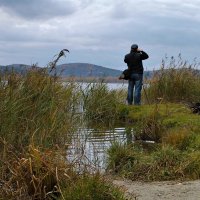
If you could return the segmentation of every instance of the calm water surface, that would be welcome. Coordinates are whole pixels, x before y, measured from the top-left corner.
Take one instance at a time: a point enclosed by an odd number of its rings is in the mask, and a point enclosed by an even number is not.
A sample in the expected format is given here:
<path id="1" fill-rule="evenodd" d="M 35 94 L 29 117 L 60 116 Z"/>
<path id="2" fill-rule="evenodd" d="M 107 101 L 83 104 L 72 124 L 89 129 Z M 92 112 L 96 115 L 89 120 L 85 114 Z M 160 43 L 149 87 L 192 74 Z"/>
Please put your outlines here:
<path id="1" fill-rule="evenodd" d="M 120 128 L 115 128 L 112 130 L 103 130 L 105 131 L 100 130 L 81 128 L 80 128 L 76 134 L 75 134 L 73 139 L 72 144 L 69 148 L 68 153 L 68 159 L 75 165 L 78 170 L 82 170 L 82 167 L 85 166 L 93 171 L 99 170 L 101 171 L 105 171 L 106 167 L 106 161 L 107 153 L 106 153 L 108 149 L 111 145 L 112 143 L 117 141 L 122 143 L 127 142 L 131 142 L 133 137 L 133 131 L 132 129 Z"/>
<path id="2" fill-rule="evenodd" d="M 78 171 L 82 171 L 83 170 L 83 166 L 94 171 L 98 170 L 103 171 L 105 171 L 106 167 L 107 150 L 111 145 L 112 143 L 117 141 L 118 142 L 123 143 L 128 141 L 128 142 L 132 140 L 133 131 L 129 129 L 118 127 L 115 128 L 106 130 L 101 130 L 89 128 L 79 128 L 77 132 L 74 136 L 72 140 L 72 145 L 69 146 L 68 153 L 68 158 L 76 167 Z M 110 90 L 117 89 L 127 89 L 128 85 L 127 83 L 108 83 L 106 84 Z M 82 89 L 86 88 L 88 85 L 88 83 L 77 83 Z M 83 109 L 79 109 L 80 111 Z"/>
<path id="3" fill-rule="evenodd" d="M 108 87 L 108 88 L 112 90 L 113 89 L 127 89 L 128 87 L 128 83 L 126 82 L 122 83 L 105 83 Z M 78 85 L 83 89 L 84 89 L 89 85 L 91 84 L 89 83 L 81 82 L 77 82 L 77 86 Z M 67 85 L 67 82 L 63 82 L 63 85 Z M 93 84 L 92 82 L 91 85 Z"/>

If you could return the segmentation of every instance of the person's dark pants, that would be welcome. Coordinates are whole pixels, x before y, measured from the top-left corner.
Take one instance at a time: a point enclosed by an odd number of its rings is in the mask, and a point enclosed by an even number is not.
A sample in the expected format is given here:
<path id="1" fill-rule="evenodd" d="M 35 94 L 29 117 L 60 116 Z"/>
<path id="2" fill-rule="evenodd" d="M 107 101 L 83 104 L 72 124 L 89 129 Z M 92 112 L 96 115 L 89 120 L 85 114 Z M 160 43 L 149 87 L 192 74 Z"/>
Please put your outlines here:
<path id="1" fill-rule="evenodd" d="M 127 100 L 129 105 L 132 105 L 133 101 L 133 92 L 134 94 L 134 105 L 140 105 L 141 103 L 141 93 L 143 81 L 143 74 L 131 74 L 131 77 L 128 82 L 128 93 Z"/>

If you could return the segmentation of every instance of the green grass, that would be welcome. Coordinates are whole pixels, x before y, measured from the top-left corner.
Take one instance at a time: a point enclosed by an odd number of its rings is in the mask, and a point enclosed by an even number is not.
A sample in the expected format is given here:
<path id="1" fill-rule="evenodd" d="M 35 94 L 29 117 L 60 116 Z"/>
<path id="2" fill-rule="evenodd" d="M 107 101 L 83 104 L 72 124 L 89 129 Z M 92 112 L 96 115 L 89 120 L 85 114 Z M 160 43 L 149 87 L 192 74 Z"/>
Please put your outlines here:
<path id="1" fill-rule="evenodd" d="M 109 148 L 107 153 L 108 153 L 109 158 L 107 163 L 108 169 L 112 169 L 115 173 L 121 173 L 121 175 L 123 171 L 129 171 L 134 165 L 138 161 L 139 153 L 136 149 L 132 148 L 132 146 L 128 146 L 128 145 L 116 142 L 112 144 L 111 148 Z"/>
<path id="2" fill-rule="evenodd" d="M 119 144 L 116 149 L 116 144 L 108 150 L 108 169 L 111 170 L 112 174 L 116 174 L 134 181 L 142 180 L 143 181 L 153 181 L 176 180 L 184 180 L 199 179 L 200 173 L 200 156 L 199 158 L 200 153 L 199 151 L 195 152 L 182 151 L 175 148 L 169 145 L 165 146 L 158 147 L 156 150 L 148 152 L 142 150 L 138 153 L 138 149 L 135 149 L 134 144 L 131 148 L 127 145 L 123 146 Z"/>
<path id="3" fill-rule="evenodd" d="M 110 181 L 104 178 L 98 174 L 94 175 L 89 175 L 91 176 L 86 175 L 82 175 L 68 186 L 64 189 L 63 196 L 64 200 L 124 200 L 126 199 L 122 190 L 116 187 L 114 187 Z"/>
<path id="4" fill-rule="evenodd" d="M 200 146 L 200 120 L 199 115 L 193 114 L 191 110 L 186 106 L 182 104 L 167 103 L 165 104 L 157 104 L 137 106 L 121 106 L 120 108 L 124 114 L 127 107 L 128 112 L 125 117 L 134 130 L 134 134 L 138 140 L 152 140 L 157 143 L 151 145 L 150 149 L 146 147 L 144 142 L 139 143 L 135 142 L 131 144 L 114 144 L 108 151 L 108 168 L 115 174 L 117 174 L 133 180 L 143 180 L 150 181 L 154 180 L 199 179 L 199 168 L 200 164 L 199 160 Z M 142 144 L 144 145 L 137 145 Z"/>

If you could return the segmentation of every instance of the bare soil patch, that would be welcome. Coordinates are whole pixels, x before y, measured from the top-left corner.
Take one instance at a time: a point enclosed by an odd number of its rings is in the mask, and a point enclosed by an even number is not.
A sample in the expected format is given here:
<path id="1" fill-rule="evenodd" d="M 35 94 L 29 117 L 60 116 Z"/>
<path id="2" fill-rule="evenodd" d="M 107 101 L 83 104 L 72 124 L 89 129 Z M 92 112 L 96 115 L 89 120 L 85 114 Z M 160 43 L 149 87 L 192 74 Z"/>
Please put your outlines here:
<path id="1" fill-rule="evenodd" d="M 170 181 L 158 182 L 138 182 L 127 180 L 114 180 L 113 183 L 125 189 L 127 197 L 137 200 L 200 200 L 200 180 L 191 181 L 183 182 Z"/>

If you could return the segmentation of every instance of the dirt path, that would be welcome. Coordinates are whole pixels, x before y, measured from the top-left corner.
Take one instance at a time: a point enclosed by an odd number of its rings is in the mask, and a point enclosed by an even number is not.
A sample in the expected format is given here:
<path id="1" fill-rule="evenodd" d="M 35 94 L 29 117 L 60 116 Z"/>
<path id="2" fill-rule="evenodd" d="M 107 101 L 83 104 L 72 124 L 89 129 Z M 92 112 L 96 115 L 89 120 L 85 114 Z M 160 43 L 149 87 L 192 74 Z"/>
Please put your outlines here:
<path id="1" fill-rule="evenodd" d="M 200 200 L 200 180 L 195 181 L 181 182 L 171 182 L 173 181 L 167 182 L 169 181 L 163 182 L 134 182 L 126 180 L 125 181 L 119 180 L 115 180 L 114 183 L 115 184 L 119 186 L 122 186 L 126 191 L 127 196 L 137 200 Z"/>

